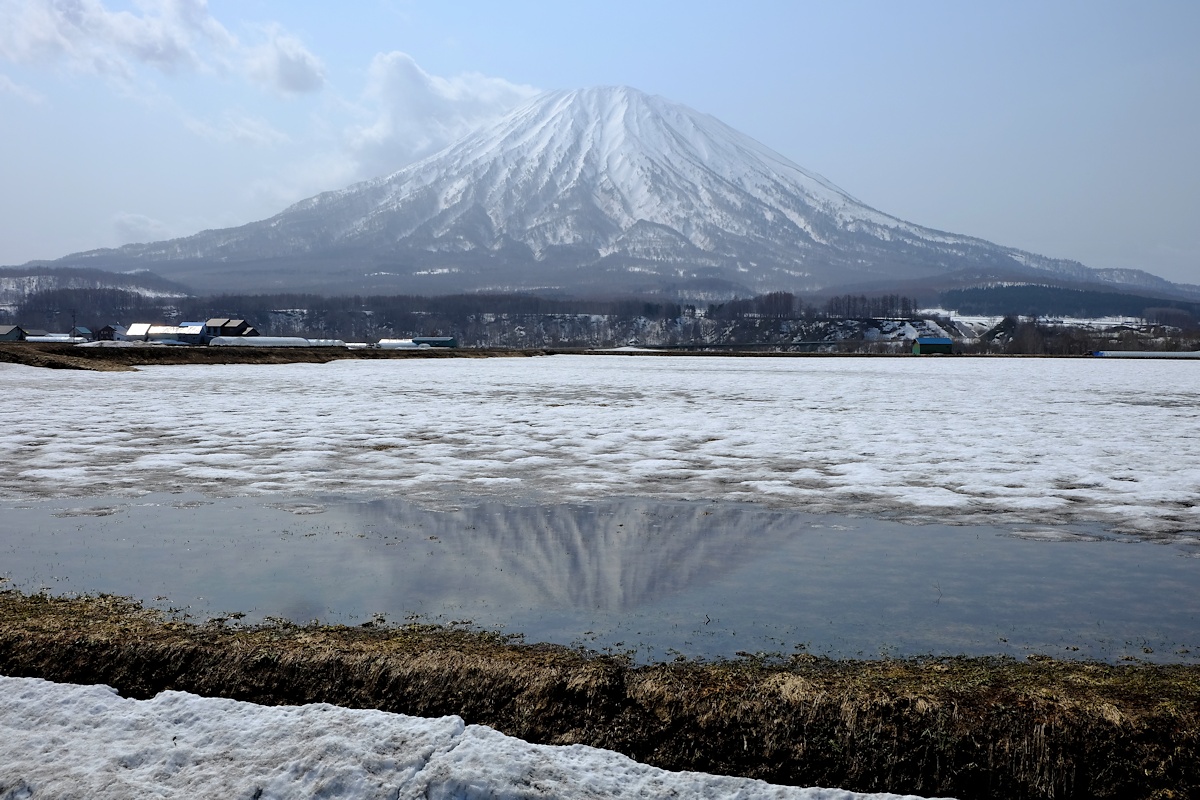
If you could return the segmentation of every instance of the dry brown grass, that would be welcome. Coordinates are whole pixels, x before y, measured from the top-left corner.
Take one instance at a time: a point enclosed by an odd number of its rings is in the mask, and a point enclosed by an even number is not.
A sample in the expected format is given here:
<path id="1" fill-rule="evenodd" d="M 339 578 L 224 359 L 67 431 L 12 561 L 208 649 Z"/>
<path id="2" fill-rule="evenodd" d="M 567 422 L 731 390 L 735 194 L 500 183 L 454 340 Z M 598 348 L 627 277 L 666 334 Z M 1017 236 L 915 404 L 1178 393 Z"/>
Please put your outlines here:
<path id="1" fill-rule="evenodd" d="M 1200 791 L 1200 667 L 1113 664 L 968 658 L 845 662 L 807 657 L 786 665 L 744 661 L 710 664 L 682 663 L 635 667 L 618 658 L 588 655 L 562 647 L 524 644 L 502 636 L 430 626 L 384 627 L 296 626 L 284 623 L 249 628 L 181 623 L 118 597 L 64 599 L 0 591 L 0 672 L 62 681 L 111 684 L 127 696 L 148 697 L 167 688 L 270 704 L 324 702 L 427 716 L 455 714 L 537 743 L 582 743 L 613 749 L 658 766 L 756 777 L 775 782 L 975 798 L 1190 797 Z"/>

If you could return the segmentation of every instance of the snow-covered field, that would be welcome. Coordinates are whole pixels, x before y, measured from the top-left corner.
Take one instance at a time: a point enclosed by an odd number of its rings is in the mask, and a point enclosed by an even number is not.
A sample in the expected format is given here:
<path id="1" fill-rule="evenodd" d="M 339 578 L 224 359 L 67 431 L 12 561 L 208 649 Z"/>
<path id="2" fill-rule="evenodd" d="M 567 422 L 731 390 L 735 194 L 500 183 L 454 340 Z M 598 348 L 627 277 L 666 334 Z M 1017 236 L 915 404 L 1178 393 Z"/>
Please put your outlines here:
<path id="1" fill-rule="evenodd" d="M 336 493 L 408 497 L 434 503 L 465 495 L 515 495 L 552 502 L 618 496 L 735 500 L 806 509 L 968 523 L 1038 523 L 1097 522 L 1125 531 L 1162 535 L 1200 531 L 1200 369 L 1195 363 L 1044 359 L 709 358 L 632 356 L 559 356 L 546 358 L 344 361 L 325 365 L 148 367 L 137 373 L 65 372 L 0 364 L 0 380 L 10 400 L 0 410 L 0 497 L 27 498 L 195 490 L 214 495 Z"/>
<path id="2" fill-rule="evenodd" d="M 578 745 L 559 747 L 530 744 L 453 716 L 430 719 L 319 704 L 296 707 L 267 707 L 225 699 L 203 698 L 180 692 L 164 692 L 147 702 L 123 698 L 107 687 L 55 684 L 36 679 L 0 677 L 0 798 L 78 797 L 99 798 L 162 797 L 213 798 L 429 798 L 450 800 L 525 798 L 795 798 L 799 800 L 901 799 L 896 794 L 857 794 L 841 790 L 774 786 L 758 781 L 685 772 L 673 773 L 643 765 L 616 753 Z"/>

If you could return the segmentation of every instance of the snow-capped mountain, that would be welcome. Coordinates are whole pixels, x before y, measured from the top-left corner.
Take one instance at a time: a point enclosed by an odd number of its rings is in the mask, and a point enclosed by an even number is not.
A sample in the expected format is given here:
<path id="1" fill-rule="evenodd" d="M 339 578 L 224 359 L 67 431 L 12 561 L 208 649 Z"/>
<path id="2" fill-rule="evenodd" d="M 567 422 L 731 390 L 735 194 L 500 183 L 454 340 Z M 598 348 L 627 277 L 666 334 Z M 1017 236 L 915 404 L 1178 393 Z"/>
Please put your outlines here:
<path id="1" fill-rule="evenodd" d="M 804 291 L 857 284 L 920 279 L 965 270 L 1000 278 L 1047 276 L 1066 281 L 1103 282 L 1104 276 L 1076 262 L 1053 259 L 915 225 L 870 208 L 837 187 L 708 115 L 626 87 L 549 92 L 436 154 L 387 176 L 304 200 L 269 219 L 231 229 L 207 231 L 185 238 L 73 255 L 59 263 L 118 269 L 145 267 L 201 290 L 448 293 L 455 291 L 541 289 L 669 292 L 699 297 L 783 290 Z"/>

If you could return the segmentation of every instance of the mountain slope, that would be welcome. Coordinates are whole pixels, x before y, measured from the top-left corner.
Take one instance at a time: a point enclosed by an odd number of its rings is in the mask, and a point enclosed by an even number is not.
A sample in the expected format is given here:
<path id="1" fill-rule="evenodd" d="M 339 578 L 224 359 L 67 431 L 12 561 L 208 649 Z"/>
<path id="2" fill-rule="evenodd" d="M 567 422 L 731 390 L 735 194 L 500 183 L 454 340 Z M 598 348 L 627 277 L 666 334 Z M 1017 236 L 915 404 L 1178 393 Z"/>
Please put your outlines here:
<path id="1" fill-rule="evenodd" d="M 432 156 L 394 174 L 305 200 L 267 220 L 179 239 L 68 256 L 59 263 L 116 269 L 149 268 L 201 290 L 400 291 L 426 293 L 479 290 L 663 291 L 700 297 L 782 290 L 808 291 L 858 283 L 917 279 L 970 269 L 1002 280 L 1044 275 L 1072 281 L 1101 281 L 1103 276 L 1075 262 L 1051 259 L 915 225 L 872 209 L 826 181 L 713 118 L 627 87 L 550 92 Z M 1136 282 L 1137 271 L 1124 271 L 1120 279 Z"/>
<path id="2" fill-rule="evenodd" d="M 23 268 L 0 269 L 0 311 L 13 311 L 22 303 L 34 295 L 52 293 L 62 290 L 92 290 L 115 289 L 150 298 L 163 298 L 180 297 L 186 295 L 186 289 L 182 286 L 163 279 L 156 275 L 142 271 L 122 275 L 96 269 L 60 269 L 36 266 Z"/>

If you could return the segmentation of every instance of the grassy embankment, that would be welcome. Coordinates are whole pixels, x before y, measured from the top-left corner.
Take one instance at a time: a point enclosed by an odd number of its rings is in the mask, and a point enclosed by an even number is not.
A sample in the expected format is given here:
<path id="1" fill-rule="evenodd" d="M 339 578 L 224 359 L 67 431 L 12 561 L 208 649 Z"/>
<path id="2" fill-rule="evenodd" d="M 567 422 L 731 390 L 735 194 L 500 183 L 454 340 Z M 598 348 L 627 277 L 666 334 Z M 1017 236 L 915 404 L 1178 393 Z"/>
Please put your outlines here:
<path id="1" fill-rule="evenodd" d="M 803 658 L 782 666 L 745 661 L 707 664 L 681 663 L 635 667 L 616 657 L 588 655 L 561 647 L 524 644 L 493 635 L 426 626 L 357 628 L 275 625 L 249 628 L 181 623 L 117 597 L 61 599 L 0 591 L 0 673 L 79 683 L 107 683 L 127 696 L 148 697 L 167 688 L 270 704 L 330 703 L 427 716 L 454 714 L 530 741 L 556 744 L 581 743 L 612 749 L 661 767 L 750 776 L 774 782 L 974 798 L 1195 797 L 1200 790 L 1200 668 L 1193 666 L 1113 665 L 973 658 L 855 661 Z"/>
<path id="2" fill-rule="evenodd" d="M 637 349 L 535 348 L 513 349 L 435 348 L 383 350 L 379 349 L 349 349 L 337 347 L 223 347 L 177 346 L 81 347 L 65 343 L 0 343 L 0 361 L 47 368 L 99 371 L 130 371 L 145 365 L 327 363 L 331 361 L 351 359 L 366 360 L 388 359 L 526 357 L 560 354 L 589 354 L 626 357 L 685 357 L 689 356 L 759 358 L 912 358 L 908 353 L 883 354 L 850 352 L 823 353 L 775 350 L 773 345 L 715 346 L 693 350 L 682 347 Z M 975 355 L 965 357 L 1022 358 L 1043 356 Z"/>

